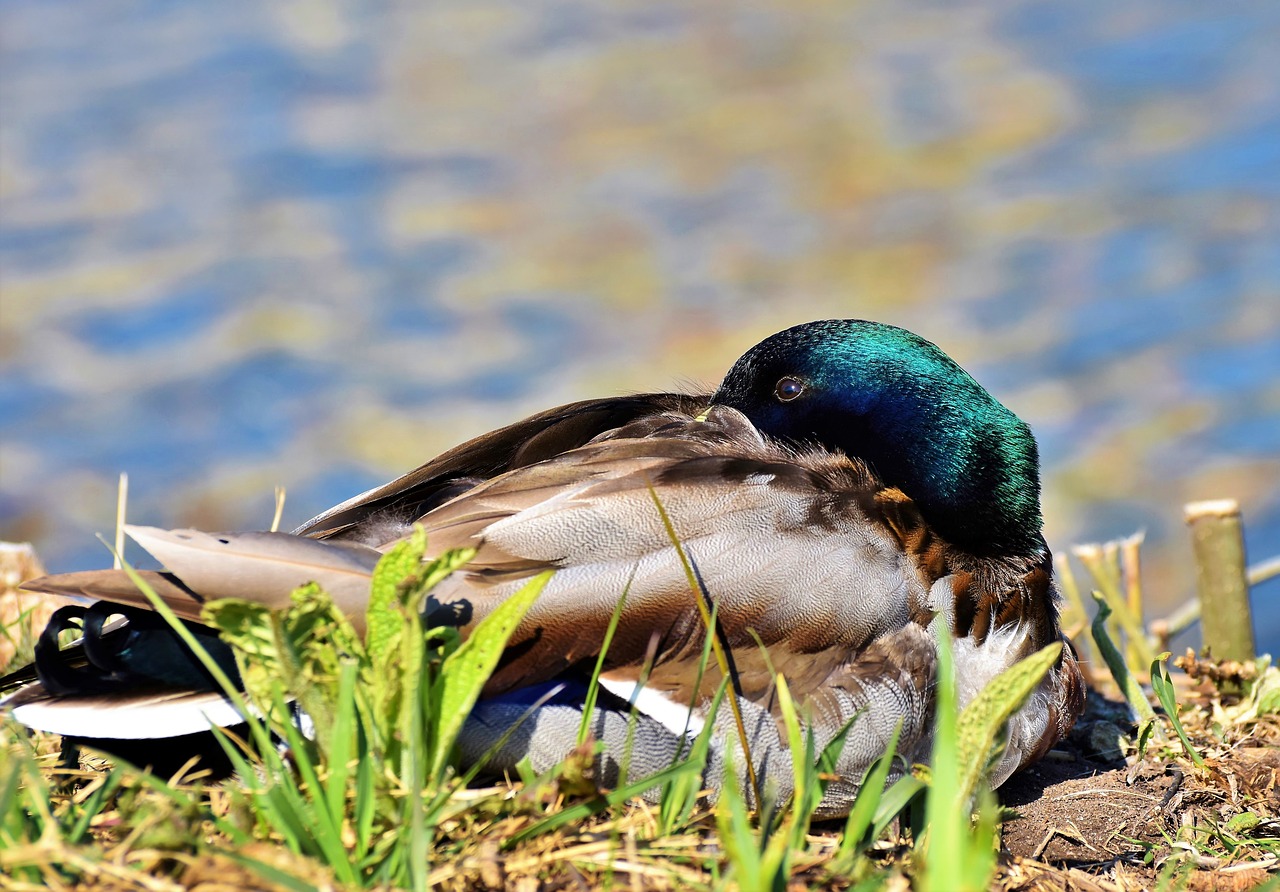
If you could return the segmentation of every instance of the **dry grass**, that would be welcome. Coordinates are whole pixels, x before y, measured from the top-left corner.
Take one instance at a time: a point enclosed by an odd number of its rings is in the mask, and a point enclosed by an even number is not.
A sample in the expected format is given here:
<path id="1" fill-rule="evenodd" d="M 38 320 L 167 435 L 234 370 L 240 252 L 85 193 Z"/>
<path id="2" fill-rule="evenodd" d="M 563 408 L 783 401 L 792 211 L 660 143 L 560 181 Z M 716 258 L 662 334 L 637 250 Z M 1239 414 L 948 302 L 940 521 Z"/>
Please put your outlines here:
<path id="1" fill-rule="evenodd" d="M 22 663 L 30 658 L 34 644 L 33 631 L 42 629 L 54 611 L 67 602 L 60 598 L 19 591 L 17 587 L 24 581 L 44 575 L 44 569 L 30 544 L 0 542 L 0 670 L 9 665 Z"/>
<path id="2" fill-rule="evenodd" d="M 1172 736 L 1153 742 L 1139 758 L 1128 710 L 1111 690 L 1091 691 L 1089 710 L 1070 737 L 1042 762 L 1011 780 L 1000 793 L 1005 809 L 1000 867 L 991 888 L 1002 890 L 1248 889 L 1273 883 L 1280 856 L 1280 715 L 1254 715 L 1238 696 L 1221 694 L 1214 681 L 1224 673 L 1238 677 L 1241 669 L 1192 660 L 1186 663 L 1198 680 L 1177 672 L 1182 723 L 1206 767 L 1198 770 Z M 171 785 L 189 793 L 190 808 L 131 773 L 112 774 L 108 761 L 83 755 L 72 770 L 64 767 L 56 738 L 36 735 L 29 752 L 24 731 L 0 723 L 0 751 L 33 759 L 48 790 L 49 823 L 41 837 L 0 853 L 0 889 L 195 890 L 338 888 L 329 870 L 268 836 L 235 852 L 212 818 L 245 815 L 236 781 L 210 785 L 193 778 Z M 636 801 L 511 846 L 511 839 L 543 818 L 593 797 L 587 762 L 534 784 L 516 782 L 459 791 L 436 838 L 428 884 L 444 890 L 508 889 L 525 891 L 567 889 L 671 890 L 725 887 L 726 859 L 711 808 L 703 806 L 676 834 L 661 835 L 654 806 Z M 856 862 L 839 858 L 840 825 L 814 825 L 793 861 L 788 889 L 917 889 L 920 874 L 908 838 L 891 832 Z M 10 573 L 0 594 L 0 612 L 20 602 Z M 68 828 L 87 819 L 84 835 L 74 839 Z M 1105 685 L 1105 672 L 1095 667 L 1094 678 Z"/>

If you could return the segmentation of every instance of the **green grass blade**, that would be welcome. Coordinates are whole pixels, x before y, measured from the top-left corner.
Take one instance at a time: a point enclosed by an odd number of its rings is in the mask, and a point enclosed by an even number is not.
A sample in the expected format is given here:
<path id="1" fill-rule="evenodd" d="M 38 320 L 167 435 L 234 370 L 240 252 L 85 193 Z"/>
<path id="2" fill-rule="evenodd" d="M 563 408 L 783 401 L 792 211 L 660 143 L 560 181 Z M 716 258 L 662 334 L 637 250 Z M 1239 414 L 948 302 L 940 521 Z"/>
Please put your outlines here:
<path id="1" fill-rule="evenodd" d="M 778 673 L 775 677 L 775 690 L 787 735 L 792 768 L 792 798 L 785 819 L 788 825 L 788 833 L 777 833 L 777 840 L 770 840 L 769 868 L 784 885 L 792 850 L 803 850 L 804 842 L 813 814 L 825 793 L 826 783 L 819 780 L 813 732 L 803 729 L 795 703 L 784 675 Z M 849 726 L 848 722 L 841 733 L 839 743 L 825 748 L 822 761 L 830 761 L 829 755 L 843 745 L 843 737 Z"/>
<path id="2" fill-rule="evenodd" d="M 409 792 L 405 801 L 407 838 L 395 851 L 403 856 L 396 876 L 399 884 L 408 886 L 416 892 L 425 892 L 429 856 L 434 834 L 434 822 L 429 820 L 426 792 L 428 788 L 442 785 L 441 771 L 430 768 L 432 745 L 439 746 L 439 737 L 434 732 L 444 714 L 433 716 L 431 711 L 442 707 L 432 688 L 432 667 L 427 657 L 426 636 L 414 633 L 418 622 L 412 619 L 399 639 L 402 663 L 403 719 L 401 723 L 404 745 L 401 757 L 402 768 L 400 778 Z"/>
<path id="3" fill-rule="evenodd" d="M 936 711 L 931 780 L 926 799 L 927 842 L 924 853 L 925 865 L 921 887 L 924 892 L 975 892 L 986 889 L 995 868 L 995 854 L 991 847 L 973 834 L 970 801 L 966 778 L 973 767 L 960 761 L 962 749 L 954 663 L 950 631 L 940 618 L 933 623 L 938 642 L 938 682 L 936 690 Z M 985 764 L 985 752 L 980 751 Z"/>
<path id="4" fill-rule="evenodd" d="M 1169 654 L 1164 652 L 1151 664 L 1151 682 L 1153 690 L 1166 713 L 1181 744 L 1185 753 L 1198 769 L 1205 770 L 1205 762 L 1191 742 L 1180 720 L 1174 685 L 1168 673 L 1166 664 Z"/>
<path id="5" fill-rule="evenodd" d="M 580 822 L 594 815 L 625 802 L 655 787 L 659 787 L 681 774 L 694 771 L 694 767 L 686 763 L 678 763 L 656 772 L 648 777 L 595 797 L 560 811 L 518 832 L 504 842 L 502 849 L 507 850 L 525 840 L 554 830 L 567 824 Z"/>
<path id="6" fill-rule="evenodd" d="M 502 654 L 510 637 L 552 576 L 552 570 L 534 577 L 520 589 L 501 603 L 474 628 L 462 645 L 444 660 L 438 682 L 440 689 L 436 702 L 441 711 L 431 767 L 433 777 L 439 777 L 456 738 Z"/>
<path id="7" fill-rule="evenodd" d="M 698 775 L 683 775 L 671 783 L 664 791 L 660 802 L 659 819 L 660 832 L 666 834 L 686 825 L 691 817 L 703 790 L 702 780 L 710 753 L 710 747 L 715 729 L 714 719 L 705 723 L 701 732 L 697 735 L 687 758 L 698 766 Z M 701 690 L 705 672 L 712 655 L 713 636 L 705 634 L 696 669 L 692 690 L 697 691 Z M 706 714 L 711 717 L 717 716 L 725 695 L 729 690 L 730 679 L 723 676 Z M 718 618 L 718 605 L 713 605 L 711 612 L 711 625 L 715 628 Z M 678 749 L 673 761 L 682 758 L 682 750 Z M 686 732 L 690 723 L 686 720 Z M 690 720 L 693 711 L 690 706 Z"/>
<path id="8" fill-rule="evenodd" d="M 329 808 L 325 789 L 319 778 L 317 767 L 310 754 L 311 748 L 296 727 L 290 723 L 284 729 L 294 762 L 301 777 L 302 784 L 296 793 L 288 796 L 298 819 L 309 825 L 311 837 L 326 863 L 333 869 L 343 883 L 354 884 L 357 878 L 342 838 L 342 804 L 335 811 Z"/>
<path id="9" fill-rule="evenodd" d="M 193 653 L 219 686 L 222 692 L 232 703 L 242 717 L 251 717 L 253 713 L 238 688 L 194 636 L 183 622 L 136 570 L 117 553 L 113 552 L 121 566 L 135 586 L 151 604 L 154 609 Z M 261 723 L 250 720 L 248 724 L 259 747 L 270 748 L 270 738 Z"/>
<path id="10" fill-rule="evenodd" d="M 612 614 L 588 684 L 577 740 L 578 746 L 582 746 L 590 734 L 590 723 L 598 696 L 598 681 L 608 652 L 620 621 L 625 605 L 638 565 L 632 567 L 631 573 Z"/>
<path id="11" fill-rule="evenodd" d="M 78 843 L 85 835 L 93 818 L 97 816 L 104 804 L 121 785 L 125 773 L 118 767 L 113 767 L 102 784 L 98 786 L 80 806 L 78 819 L 66 834 L 65 839 L 70 844 Z M 5 796 L 0 796 L 0 801 L 7 801 Z"/>
<path id="12" fill-rule="evenodd" d="M 463 771 L 456 782 L 456 787 L 464 787 L 470 784 L 484 769 L 497 753 L 501 751 L 512 735 L 514 735 L 524 723 L 535 715 L 538 710 L 562 691 L 562 686 L 554 686 L 530 704 L 516 721 L 512 723 L 484 753 L 471 765 Z M 447 798 L 449 790 L 440 794 Z"/>
<path id="13" fill-rule="evenodd" d="M 739 683 L 731 669 L 728 648 L 720 641 L 718 625 L 713 618 L 715 609 L 707 604 L 711 599 L 701 582 L 691 560 L 679 539 L 673 523 L 654 487 L 651 483 L 648 488 L 666 532 L 679 558 L 696 605 L 703 621 L 707 636 L 711 639 L 712 649 L 723 676 L 730 679 L 734 695 L 729 701 L 738 731 L 739 742 L 742 747 L 749 784 L 758 809 L 762 803 L 762 793 L 751 754 L 745 723 L 738 698 L 742 695 Z"/>
<path id="14" fill-rule="evenodd" d="M 326 759 L 330 773 L 326 788 L 327 808 L 332 815 L 341 815 L 345 809 L 346 795 L 357 743 L 358 724 L 356 717 L 356 703 L 355 686 L 360 666 L 353 660 L 347 660 L 342 663 L 338 680 L 338 694 L 333 726 L 330 737 L 331 747 Z"/>
<path id="15" fill-rule="evenodd" d="M 316 892 L 317 888 L 316 884 L 292 874 L 285 870 L 234 851 L 225 851 L 220 853 L 229 860 L 254 873 L 263 879 L 277 887 L 294 892 Z"/>
<path id="16" fill-rule="evenodd" d="M 862 849 L 868 841 L 867 832 L 872 826 L 878 808 L 884 797 L 886 779 L 895 758 L 903 723 L 899 720 L 884 753 L 868 766 L 847 819 L 840 848 L 841 856 L 848 857 Z"/>
<path id="17" fill-rule="evenodd" d="M 310 854 L 309 833 L 304 821 L 297 817 L 299 809 L 282 788 L 292 783 L 292 774 L 271 746 L 267 749 L 271 756 L 264 754 L 264 765 L 261 773 L 249 762 L 236 743 L 221 728 L 212 728 L 211 732 L 222 747 L 234 770 L 246 785 L 246 791 L 254 802 L 254 814 L 280 835 L 294 852 Z"/>
<path id="18" fill-rule="evenodd" d="M 696 738 L 684 762 L 695 770 L 674 777 L 663 789 L 659 807 L 658 835 L 671 835 L 688 824 L 703 790 L 703 781 L 715 729 L 713 721 L 708 721 Z M 707 711 L 708 716 L 718 715 L 721 704 L 728 688 L 728 679 L 723 679 Z M 681 759 L 678 753 L 674 760 Z M 678 760 L 672 764 L 681 764 Z"/>
<path id="19" fill-rule="evenodd" d="M 868 838 L 873 841 L 880 838 L 892 821 L 900 815 L 922 791 L 926 790 L 926 785 L 919 777 L 909 774 L 900 778 L 886 790 L 877 805 L 871 831 Z"/>
<path id="20" fill-rule="evenodd" d="M 1120 689 L 1141 723 L 1155 722 L 1155 714 L 1140 685 L 1130 672 L 1126 662 L 1111 638 L 1105 624 L 1112 611 L 1105 598 L 1095 591 L 1093 596 L 1097 605 L 1097 612 L 1092 622 L 1091 630 L 1094 643 Z"/>
<path id="21" fill-rule="evenodd" d="M 732 768 L 730 760 L 726 758 L 726 768 L 723 787 L 716 805 L 715 814 L 720 843 L 724 850 L 728 868 L 727 878 L 732 879 L 740 892 L 762 892 L 769 887 L 763 882 L 764 868 L 760 841 L 752 828 L 751 815 L 740 788 L 736 772 Z"/>
<path id="22" fill-rule="evenodd" d="M 371 847 L 373 827 L 377 804 L 377 792 L 375 782 L 375 761 L 371 758 L 362 758 L 357 765 L 355 792 L 355 810 L 354 821 L 358 850 L 367 855 Z"/>
<path id="23" fill-rule="evenodd" d="M 792 771 L 793 804 L 799 800 L 805 790 L 806 774 L 806 766 L 811 760 L 813 746 L 811 737 L 806 740 L 789 687 L 784 676 L 780 674 L 774 674 L 775 691 L 787 738 Z"/>
<path id="24" fill-rule="evenodd" d="M 929 827 L 922 887 L 927 892 L 956 892 L 957 873 L 965 857 L 963 845 L 968 823 L 968 809 L 961 792 L 957 723 L 958 717 L 956 686 L 951 637 L 944 621 L 940 617 L 934 621 L 938 657 L 935 724 L 931 780 L 925 803 Z"/>
<path id="25" fill-rule="evenodd" d="M 1009 719 L 1024 703 L 1061 656 L 1063 647 L 1062 642 L 1054 642 L 1005 670 L 987 684 L 965 708 L 957 723 L 957 748 L 958 763 L 962 768 L 960 793 L 965 803 L 973 796 L 987 766 L 998 735 Z"/>

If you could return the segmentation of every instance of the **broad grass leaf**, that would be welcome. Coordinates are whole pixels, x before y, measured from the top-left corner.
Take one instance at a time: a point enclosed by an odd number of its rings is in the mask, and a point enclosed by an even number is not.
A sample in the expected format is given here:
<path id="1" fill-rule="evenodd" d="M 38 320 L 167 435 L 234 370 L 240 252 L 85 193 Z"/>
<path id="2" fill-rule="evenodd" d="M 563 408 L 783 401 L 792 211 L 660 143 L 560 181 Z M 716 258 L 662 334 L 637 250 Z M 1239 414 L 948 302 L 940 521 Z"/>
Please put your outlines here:
<path id="1" fill-rule="evenodd" d="M 1180 719 L 1175 689 L 1165 664 L 1169 654 L 1165 652 L 1152 662 L 1150 672 L 1151 686 L 1171 723 L 1181 743 L 1185 753 L 1198 769 L 1205 770 L 1205 762 L 1190 740 Z"/>
<path id="2" fill-rule="evenodd" d="M 960 793 L 967 802 L 976 790 L 1001 730 L 1010 717 L 1020 708 L 1061 656 L 1063 644 L 1055 641 L 1007 669 L 986 685 L 961 713 L 957 727 L 958 760 L 963 769 Z"/>
<path id="3" fill-rule="evenodd" d="M 466 640 L 444 660 L 437 683 L 438 696 L 431 698 L 440 710 L 440 722 L 437 731 L 432 769 L 433 776 L 439 776 L 452 745 L 498 662 L 510 637 L 552 576 L 551 570 L 534 577 L 520 589 L 501 603 L 471 631 Z"/>
<path id="4" fill-rule="evenodd" d="M 1154 712 L 1139 684 L 1128 668 L 1123 656 L 1112 640 L 1106 625 L 1113 610 L 1099 592 L 1094 592 L 1093 596 L 1097 605 L 1097 612 L 1092 622 L 1091 629 L 1092 637 L 1097 648 L 1118 686 L 1140 721 L 1154 720 Z"/>
<path id="5" fill-rule="evenodd" d="M 865 772 L 847 819 L 841 846 L 842 856 L 852 856 L 864 843 L 872 841 L 867 838 L 867 832 L 872 826 L 874 817 L 884 797 L 886 781 L 896 755 L 903 722 L 899 720 L 887 745 L 884 753 L 869 765 Z"/>
<path id="6" fill-rule="evenodd" d="M 377 565 L 372 576 L 369 601 L 366 612 L 366 647 L 376 671 L 388 658 L 394 641 L 404 628 L 402 591 L 406 580 L 417 580 L 426 548 L 426 531 L 418 526 L 410 537 L 402 541 L 387 552 Z"/>

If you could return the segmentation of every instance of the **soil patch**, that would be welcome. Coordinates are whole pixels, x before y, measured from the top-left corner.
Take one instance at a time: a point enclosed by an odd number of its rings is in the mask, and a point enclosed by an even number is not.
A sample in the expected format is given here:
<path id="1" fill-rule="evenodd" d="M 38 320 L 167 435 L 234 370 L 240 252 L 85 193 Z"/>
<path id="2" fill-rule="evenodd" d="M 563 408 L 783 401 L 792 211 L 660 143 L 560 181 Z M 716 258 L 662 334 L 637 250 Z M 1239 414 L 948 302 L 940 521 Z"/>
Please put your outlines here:
<path id="1" fill-rule="evenodd" d="M 1000 791 L 1002 803 L 1010 810 L 1002 829 L 1002 841 L 1008 856 L 999 884 L 1003 889 L 1039 889 L 1124 890 L 1154 887 L 1167 860 L 1176 857 L 1186 868 L 1184 889 L 1251 889 L 1272 875 L 1280 863 L 1274 853 L 1280 850 L 1280 751 L 1265 728 L 1229 747 L 1201 749 L 1206 766 L 1202 771 L 1170 749 L 1154 747 L 1145 760 L 1125 762 L 1118 747 L 1107 750 L 1104 743 L 1116 732 L 1133 732 L 1122 724 L 1125 707 L 1090 690 L 1090 708 L 1070 737 L 1044 760 L 1011 779 Z"/>

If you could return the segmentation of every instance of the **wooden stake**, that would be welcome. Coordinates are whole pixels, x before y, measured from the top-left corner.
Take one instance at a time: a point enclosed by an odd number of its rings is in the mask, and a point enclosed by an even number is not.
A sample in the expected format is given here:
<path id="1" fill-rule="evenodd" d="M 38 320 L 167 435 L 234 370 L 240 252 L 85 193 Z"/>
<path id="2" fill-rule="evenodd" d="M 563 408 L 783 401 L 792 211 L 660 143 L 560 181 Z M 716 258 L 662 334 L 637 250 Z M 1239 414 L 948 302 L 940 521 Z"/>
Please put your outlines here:
<path id="1" fill-rule="evenodd" d="M 1204 641 L 1214 659 L 1248 661 L 1256 656 L 1245 564 L 1242 520 L 1238 501 L 1231 499 L 1188 503 L 1185 507 L 1185 518 L 1191 531 L 1197 567 L 1197 581 Z"/>

